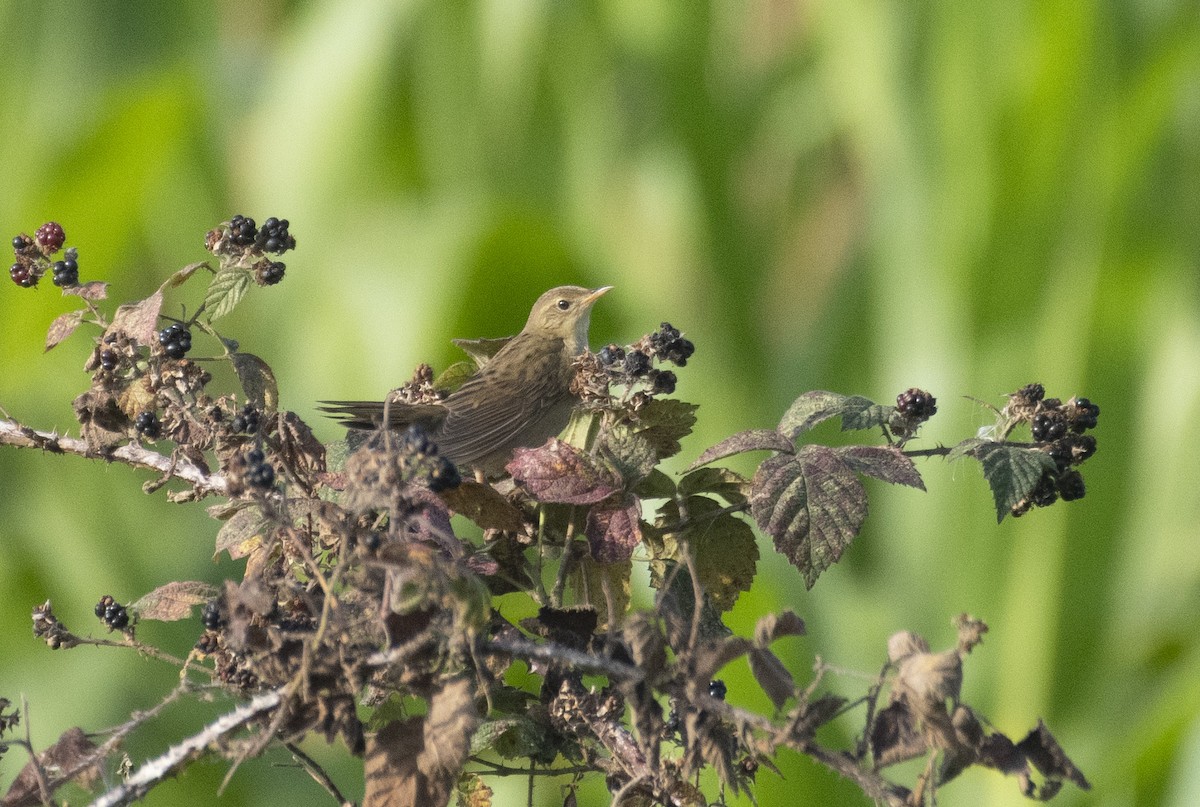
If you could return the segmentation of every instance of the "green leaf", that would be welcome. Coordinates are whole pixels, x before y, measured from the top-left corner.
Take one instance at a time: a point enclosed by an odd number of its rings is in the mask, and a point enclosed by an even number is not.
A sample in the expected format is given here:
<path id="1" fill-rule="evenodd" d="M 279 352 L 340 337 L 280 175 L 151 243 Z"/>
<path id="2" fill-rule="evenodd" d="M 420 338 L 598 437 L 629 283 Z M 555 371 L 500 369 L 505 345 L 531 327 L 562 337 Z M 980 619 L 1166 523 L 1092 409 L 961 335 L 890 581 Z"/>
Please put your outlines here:
<path id="1" fill-rule="evenodd" d="M 681 450 L 679 440 L 690 434 L 695 423 L 698 406 L 673 399 L 653 399 L 636 413 L 637 420 L 629 425 L 632 432 L 647 440 L 660 461 L 675 455 Z"/>
<path id="2" fill-rule="evenodd" d="M 1044 473 L 1055 469 L 1055 462 L 1047 453 L 1037 449 L 1017 447 L 1004 442 L 985 442 L 975 448 L 973 454 L 981 463 L 984 475 L 993 493 L 996 506 L 998 523 L 1011 513 L 1013 506 L 1028 495 L 1038 483 Z"/>
<path id="3" fill-rule="evenodd" d="M 695 559 L 698 578 L 714 609 L 721 613 L 732 608 L 741 592 L 749 590 L 754 580 L 759 553 L 753 530 L 746 522 L 728 513 L 722 513 L 720 504 L 707 496 L 689 496 L 684 502 L 688 524 L 680 529 L 670 530 L 682 520 L 677 500 L 666 502 L 660 509 L 655 528 L 646 542 L 652 557 L 652 574 L 664 575 L 673 563 L 683 563 L 684 546 L 690 547 Z"/>
<path id="4" fill-rule="evenodd" d="M 740 505 L 747 500 L 749 481 L 739 474 L 729 469 L 720 467 L 707 467 L 692 471 L 679 480 L 677 489 L 680 495 L 687 496 L 708 493 L 713 493 L 725 500 L 729 505 Z"/>
<path id="5" fill-rule="evenodd" d="M 885 424 L 895 407 L 880 405 L 862 396 L 848 396 L 838 393 L 817 390 L 805 393 L 796 399 L 780 421 L 778 431 L 793 440 L 823 421 L 836 417 L 842 417 L 842 430 L 865 429 Z"/>
<path id="6" fill-rule="evenodd" d="M 690 471 L 719 459 L 740 453 L 761 450 L 768 450 L 791 454 L 795 453 L 795 447 L 791 439 L 776 429 L 751 429 L 734 434 L 703 452 L 686 470 Z"/>
<path id="7" fill-rule="evenodd" d="M 773 540 L 777 550 L 801 571 L 807 588 L 811 588 L 824 570 L 837 561 L 861 528 L 867 514 L 867 502 L 865 490 L 853 471 L 833 449 L 816 445 L 805 445 L 794 456 L 778 455 L 768 459 L 761 464 L 751 484 L 751 511 L 757 523 Z"/>
<path id="8" fill-rule="evenodd" d="M 615 467 L 627 486 L 632 486 L 650 474 L 658 463 L 658 458 L 649 440 L 626 429 L 615 429 L 604 433 L 597 447 Z"/>
<path id="9" fill-rule="evenodd" d="M 455 391 L 478 371 L 476 365 L 467 361 L 460 361 L 449 366 L 434 380 L 433 385 L 435 389 L 448 393 Z"/>
<path id="10" fill-rule="evenodd" d="M 634 486 L 632 492 L 643 499 L 669 498 L 675 496 L 676 486 L 673 480 L 665 473 L 655 468 L 643 479 Z"/>
<path id="11" fill-rule="evenodd" d="M 214 276 L 207 290 L 204 303 L 207 318 L 210 323 L 232 311 L 239 303 L 251 286 L 251 274 L 247 269 L 233 268 L 222 268 Z"/>

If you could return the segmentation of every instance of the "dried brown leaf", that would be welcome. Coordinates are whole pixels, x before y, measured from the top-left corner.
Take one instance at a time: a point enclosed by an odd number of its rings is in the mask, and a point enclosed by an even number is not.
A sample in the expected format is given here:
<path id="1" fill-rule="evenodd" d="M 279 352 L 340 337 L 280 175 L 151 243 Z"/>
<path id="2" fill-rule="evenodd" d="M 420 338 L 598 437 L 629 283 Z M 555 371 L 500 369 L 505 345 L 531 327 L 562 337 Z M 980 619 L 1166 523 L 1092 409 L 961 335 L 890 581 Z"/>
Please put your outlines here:
<path id="1" fill-rule="evenodd" d="M 156 339 L 158 319 L 163 303 L 163 295 L 161 288 L 148 297 L 136 303 L 123 305 L 118 308 L 108 329 L 107 333 L 123 333 L 132 340 L 144 346 L 151 346 Z"/>
<path id="2" fill-rule="evenodd" d="M 778 711 L 795 692 L 794 679 L 778 657 L 768 650 L 754 647 L 749 654 L 749 662 L 752 673 Z"/>
<path id="3" fill-rule="evenodd" d="M 48 329 L 44 350 L 47 352 L 69 337 L 78 327 L 86 310 L 80 309 L 62 314 L 55 318 Z"/>
<path id="4" fill-rule="evenodd" d="M 769 613 L 760 618 L 756 624 L 755 631 L 755 646 L 761 648 L 766 648 L 777 639 L 787 636 L 803 636 L 806 632 L 806 627 L 803 619 L 790 610 L 785 610 L 779 614 Z"/>
<path id="5" fill-rule="evenodd" d="M 193 581 L 174 581 L 159 587 L 148 593 L 130 605 L 130 609 L 136 612 L 140 620 L 176 621 L 190 617 L 194 606 L 206 603 L 218 594 L 217 589 L 210 584 Z"/>
<path id="6" fill-rule="evenodd" d="M 0 804 L 4 807 L 32 807 L 43 804 L 39 784 L 38 765 L 51 777 L 76 768 L 91 759 L 97 749 L 80 727 L 73 727 L 63 732 L 55 743 L 39 754 L 37 765 L 31 758 L 15 778 Z M 85 766 L 74 778 L 82 787 L 89 788 L 94 784 L 101 772 L 98 765 Z"/>
<path id="7" fill-rule="evenodd" d="M 525 524 L 520 510 L 490 485 L 482 484 L 473 480 L 463 479 L 459 486 L 439 492 L 442 499 L 451 510 L 464 516 L 483 529 L 495 529 L 513 533 L 520 532 Z"/>
<path id="8" fill-rule="evenodd" d="M 92 302 L 97 302 L 107 298 L 107 289 L 110 283 L 103 281 L 90 281 L 71 287 L 63 288 L 63 295 L 73 295 Z"/>
<path id="9" fill-rule="evenodd" d="M 241 352 L 234 352 L 229 355 L 235 372 L 248 400 L 261 410 L 272 412 L 278 407 L 278 386 L 272 370 L 266 362 L 254 354 Z"/>

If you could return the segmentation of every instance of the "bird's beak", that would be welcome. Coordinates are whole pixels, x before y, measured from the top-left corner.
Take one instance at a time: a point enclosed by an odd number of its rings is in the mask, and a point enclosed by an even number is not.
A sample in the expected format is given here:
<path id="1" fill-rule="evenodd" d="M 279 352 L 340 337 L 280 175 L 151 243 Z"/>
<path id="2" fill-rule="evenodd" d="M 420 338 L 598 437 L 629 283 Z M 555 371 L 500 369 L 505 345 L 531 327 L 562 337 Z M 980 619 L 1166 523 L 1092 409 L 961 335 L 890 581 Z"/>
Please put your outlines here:
<path id="1" fill-rule="evenodd" d="M 582 303 L 586 306 L 591 306 L 600 297 L 613 288 L 613 286 L 604 286 L 592 291 L 586 296 L 583 298 Z"/>

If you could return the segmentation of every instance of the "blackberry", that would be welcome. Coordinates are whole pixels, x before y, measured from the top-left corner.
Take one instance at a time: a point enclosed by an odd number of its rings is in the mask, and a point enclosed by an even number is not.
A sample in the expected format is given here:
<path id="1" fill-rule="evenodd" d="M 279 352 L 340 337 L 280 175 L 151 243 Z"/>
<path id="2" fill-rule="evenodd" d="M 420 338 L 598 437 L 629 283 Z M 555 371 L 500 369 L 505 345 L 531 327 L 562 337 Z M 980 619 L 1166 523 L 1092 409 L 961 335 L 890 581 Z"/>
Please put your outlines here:
<path id="1" fill-rule="evenodd" d="M 166 355 L 174 359 L 182 359 L 191 348 L 191 333 L 179 323 L 173 323 L 159 333 L 159 341 Z"/>
<path id="2" fill-rule="evenodd" d="M 897 396 L 896 403 L 897 411 L 907 419 L 913 421 L 924 422 L 937 413 L 936 398 L 929 393 L 918 388 L 911 388 Z"/>
<path id="3" fill-rule="evenodd" d="M 677 382 L 677 377 L 674 372 L 665 370 L 654 370 L 651 376 L 651 394 L 657 394 L 670 395 L 675 391 Z"/>
<path id="4" fill-rule="evenodd" d="M 94 609 L 95 614 L 111 629 L 120 630 L 128 626 L 129 622 L 129 616 L 126 608 L 117 602 L 109 595 L 104 595 L 97 604 Z"/>
<path id="5" fill-rule="evenodd" d="M 1068 401 L 1070 427 L 1073 432 L 1081 433 L 1097 426 L 1100 412 L 1099 406 L 1091 402 L 1088 398 L 1080 397 Z"/>
<path id="6" fill-rule="evenodd" d="M 641 351 L 634 350 L 627 353 L 624 360 L 624 372 L 632 377 L 641 377 L 647 374 L 651 368 L 651 361 L 650 356 Z"/>
<path id="7" fill-rule="evenodd" d="M 119 363 L 118 355 L 113 350 L 105 349 L 100 352 L 99 357 L 99 363 L 102 369 L 106 371 L 111 372 L 115 370 Z"/>
<path id="8" fill-rule="evenodd" d="M 1074 501 L 1083 498 L 1086 492 L 1083 477 L 1077 470 L 1069 470 L 1059 475 L 1057 482 L 1057 490 L 1063 501 Z"/>
<path id="9" fill-rule="evenodd" d="M 1064 436 L 1067 432 L 1067 422 L 1058 409 L 1046 412 L 1041 412 L 1034 416 L 1031 422 L 1031 431 L 1034 440 L 1038 442 L 1052 442 Z"/>
<path id="10" fill-rule="evenodd" d="M 709 684 L 709 696 L 719 700 L 725 700 L 727 692 L 727 686 L 723 680 L 719 679 L 712 679 Z"/>
<path id="11" fill-rule="evenodd" d="M 28 288 L 36 286 L 38 282 L 38 277 L 31 267 L 23 263 L 13 263 L 10 269 L 10 277 L 14 283 L 24 288 Z"/>
<path id="12" fill-rule="evenodd" d="M 240 434 L 254 434 L 258 433 L 261 423 L 261 413 L 254 407 L 250 404 L 246 404 L 238 415 L 235 415 L 232 419 L 230 425 L 232 432 Z"/>
<path id="13" fill-rule="evenodd" d="M 244 247 L 253 245 L 258 235 L 258 230 L 254 220 L 240 215 L 234 215 L 230 222 L 230 237 L 234 244 L 240 246 Z"/>
<path id="14" fill-rule="evenodd" d="M 275 470 L 265 459 L 262 449 L 254 448 L 246 456 L 248 467 L 246 474 L 246 481 L 250 486 L 261 489 L 267 489 L 273 486 L 275 479 Z"/>
<path id="15" fill-rule="evenodd" d="M 460 473 L 455 465 L 447 458 L 439 456 L 435 458 L 428 472 L 427 481 L 429 489 L 435 493 L 445 490 L 456 488 L 460 485 L 462 481 Z"/>
<path id="16" fill-rule="evenodd" d="M 295 240 L 288 232 L 289 224 L 288 220 L 271 217 L 264 222 L 259 232 L 257 242 L 263 251 L 268 253 L 279 254 L 295 247 Z"/>
<path id="17" fill-rule="evenodd" d="M 65 240 L 65 234 L 61 225 L 56 222 L 50 221 L 39 227 L 35 234 L 35 239 L 39 248 L 44 255 L 50 255 L 58 251 L 62 246 Z"/>
<path id="18" fill-rule="evenodd" d="M 1051 505 L 1058 499 L 1058 494 L 1056 480 L 1056 474 L 1051 471 L 1047 471 L 1043 475 L 1028 497 L 1032 504 L 1041 507 L 1046 507 Z"/>
<path id="19" fill-rule="evenodd" d="M 686 366 L 687 361 L 694 353 L 695 348 L 693 343 L 689 340 L 680 338 L 662 353 L 662 358 L 680 367 Z"/>
<path id="20" fill-rule="evenodd" d="M 227 621 L 223 612 L 223 608 L 218 600 L 214 599 L 206 603 L 201 612 L 202 623 L 207 630 L 218 630 L 225 625 Z"/>
<path id="21" fill-rule="evenodd" d="M 52 267 L 52 280 L 55 286 L 66 287 L 78 285 L 78 270 L 77 261 L 73 259 L 67 258 L 67 259 L 56 261 Z"/>
<path id="22" fill-rule="evenodd" d="M 94 612 L 97 617 L 103 619 L 106 609 L 115 602 L 114 598 L 109 595 L 103 595 L 94 608 Z"/>
<path id="23" fill-rule="evenodd" d="M 255 264 L 255 278 L 259 285 L 266 286 L 278 284 L 283 279 L 285 272 L 285 264 L 282 262 L 271 261 L 265 259 Z"/>
<path id="24" fill-rule="evenodd" d="M 135 429 L 138 433 L 151 440 L 157 440 L 161 434 L 161 423 L 155 411 L 142 411 L 137 416 L 135 420 Z"/>
<path id="25" fill-rule="evenodd" d="M 626 354 L 623 348 L 614 343 L 610 343 L 601 349 L 597 355 L 598 360 L 601 365 L 605 367 L 609 367 L 620 362 L 623 362 Z"/>
<path id="26" fill-rule="evenodd" d="M 1014 403 L 1030 405 L 1035 404 L 1043 399 L 1045 393 L 1044 386 L 1039 383 L 1032 383 L 1021 388 L 1010 396 Z"/>
<path id="27" fill-rule="evenodd" d="M 649 335 L 650 350 L 661 359 L 683 367 L 694 352 L 694 344 L 688 340 L 681 337 L 680 331 L 669 323 L 662 322 L 658 331 Z"/>
<path id="28" fill-rule="evenodd" d="M 32 253 L 36 253 L 35 240 L 26 234 L 22 233 L 12 239 L 12 245 L 15 256 L 19 257 L 23 256 L 32 257 Z"/>

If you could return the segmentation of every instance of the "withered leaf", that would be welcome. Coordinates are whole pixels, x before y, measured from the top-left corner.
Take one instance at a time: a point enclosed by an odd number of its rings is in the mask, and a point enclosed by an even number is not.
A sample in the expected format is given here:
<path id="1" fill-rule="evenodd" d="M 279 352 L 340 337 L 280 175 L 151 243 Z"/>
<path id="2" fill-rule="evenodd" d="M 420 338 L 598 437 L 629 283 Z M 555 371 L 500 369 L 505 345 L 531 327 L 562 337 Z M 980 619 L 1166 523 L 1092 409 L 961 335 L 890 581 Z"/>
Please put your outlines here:
<path id="1" fill-rule="evenodd" d="M 926 489 L 921 476 L 911 459 L 904 455 L 896 446 L 875 446 L 855 445 L 836 448 L 843 462 L 858 473 L 876 478 L 889 483 L 905 485 L 922 490 Z"/>
<path id="2" fill-rule="evenodd" d="M 903 701 L 896 701 L 878 712 L 870 728 L 869 741 L 876 769 L 878 769 L 911 759 L 925 753 L 927 745 L 924 735 L 918 730 L 912 715 Z"/>
<path id="3" fill-rule="evenodd" d="M 266 362 L 256 355 L 242 352 L 233 352 L 230 357 L 235 372 L 249 402 L 261 410 L 272 412 L 278 407 L 278 386 L 272 370 Z"/>
<path id="4" fill-rule="evenodd" d="M 757 647 L 750 651 L 748 659 L 752 673 L 778 711 L 788 699 L 794 695 L 795 689 L 794 679 L 778 657 L 768 650 Z"/>
<path id="5" fill-rule="evenodd" d="M 777 639 L 787 636 L 803 636 L 806 632 L 805 622 L 791 610 L 785 610 L 779 614 L 769 613 L 760 618 L 756 624 L 755 631 L 755 645 L 760 648 L 766 648 Z"/>
<path id="6" fill-rule="evenodd" d="M 586 521 L 585 532 L 593 558 L 600 563 L 616 563 L 629 560 L 642 537 L 639 522 L 639 500 L 629 493 L 617 500 L 596 505 L 589 510 Z"/>
<path id="7" fill-rule="evenodd" d="M 787 721 L 791 727 L 789 738 L 793 741 L 803 741 L 809 739 L 818 728 L 833 719 L 846 703 L 846 698 L 827 693 L 812 701 L 802 700 L 794 709 L 789 712 Z"/>
<path id="8" fill-rule="evenodd" d="M 72 769 L 89 760 L 97 749 L 81 728 L 73 727 L 63 732 L 56 742 L 38 755 L 38 762 L 42 768 L 53 776 Z M 38 783 L 38 771 L 32 758 L 25 765 L 13 781 L 0 803 L 5 807 L 32 807 L 43 804 Z M 99 764 L 85 766 L 75 778 L 82 787 L 89 788 L 94 784 L 101 772 Z"/>
<path id="9" fill-rule="evenodd" d="M 44 350 L 47 352 L 69 337 L 78 327 L 86 310 L 80 309 L 62 314 L 55 318 L 48 329 Z"/>
<path id="10" fill-rule="evenodd" d="M 593 504 L 606 498 L 620 489 L 621 481 L 615 473 L 590 456 L 557 439 L 553 438 L 540 448 L 517 448 L 506 468 L 516 482 L 526 489 L 539 501 L 544 503 Z"/>
<path id="11" fill-rule="evenodd" d="M 696 650 L 694 657 L 694 665 L 697 676 L 703 679 L 712 679 L 728 663 L 754 649 L 753 643 L 745 638 L 736 636 L 727 636 L 720 638 L 702 642 Z"/>
<path id="12" fill-rule="evenodd" d="M 175 621 L 188 618 L 191 614 L 193 607 L 207 602 L 217 595 L 217 589 L 210 584 L 193 581 L 175 581 L 159 587 L 148 593 L 130 605 L 130 609 L 136 612 L 140 620 Z"/>
<path id="13" fill-rule="evenodd" d="M 1016 746 L 1041 774 L 1050 779 L 1064 779 L 1073 783 L 1083 790 L 1090 790 L 1090 784 L 1081 772 L 1067 756 L 1056 739 L 1045 725 L 1043 721 L 1039 719 L 1037 726 L 1023 739 Z"/>
<path id="14" fill-rule="evenodd" d="M 442 499 L 451 510 L 464 516 L 483 529 L 495 529 L 514 533 L 522 530 L 524 521 L 520 510 L 490 485 L 482 484 L 470 479 L 463 479 L 459 486 L 438 492 Z"/>
<path id="15" fill-rule="evenodd" d="M 282 413 L 279 434 L 279 455 L 289 474 L 301 484 L 310 495 L 315 488 L 320 476 L 326 469 L 326 458 L 324 445 L 317 439 L 308 424 L 292 411 Z"/>
<path id="16" fill-rule="evenodd" d="M 262 542 L 262 532 L 267 520 L 258 508 L 246 508 L 237 511 L 221 527 L 217 536 L 214 560 L 224 551 L 229 553 L 231 559 L 239 559 L 248 555 Z"/>
<path id="17" fill-rule="evenodd" d="M 716 460 L 737 454 L 751 451 L 766 450 L 790 454 L 795 452 L 795 446 L 792 440 L 779 430 L 771 429 L 752 429 L 737 433 L 721 441 L 703 452 L 686 470 L 691 471 Z"/>
<path id="18" fill-rule="evenodd" d="M 163 285 L 163 287 L 178 287 L 188 280 L 194 273 L 203 268 L 210 268 L 206 260 L 189 264 L 173 273 Z"/>
<path id="19" fill-rule="evenodd" d="M 208 321 L 212 322 L 232 311 L 248 291 L 252 282 L 251 272 L 242 268 L 226 267 L 218 270 L 211 281 L 205 295 L 204 306 Z"/>
<path id="20" fill-rule="evenodd" d="M 107 333 L 123 333 L 137 343 L 146 346 L 153 344 L 157 335 L 157 324 L 163 301 L 162 288 L 135 304 L 120 305 L 117 310 L 108 329 Z"/>
<path id="21" fill-rule="evenodd" d="M 623 627 L 623 635 L 630 648 L 635 664 L 644 671 L 650 683 L 657 682 L 667 671 L 668 661 L 666 639 L 657 621 L 651 613 L 644 611 L 639 611 L 626 618 Z"/>
<path id="22" fill-rule="evenodd" d="M 628 609 L 631 597 L 631 582 L 632 560 L 613 563 L 600 563 L 585 555 L 579 561 L 579 569 L 571 577 L 577 600 L 590 603 L 596 609 L 599 630 L 612 630 L 619 626 Z M 612 601 L 612 613 L 608 608 L 609 597 Z"/>
<path id="23" fill-rule="evenodd" d="M 91 302 L 97 302 L 107 298 L 107 289 L 110 284 L 104 281 L 89 281 L 84 283 L 61 289 L 64 296 L 68 295 L 80 297 Z"/>
<path id="24" fill-rule="evenodd" d="M 985 442 L 975 447 L 973 454 L 981 463 L 984 475 L 992 491 L 997 509 L 997 521 L 1001 522 L 1017 503 L 1032 491 L 1044 473 L 1055 468 L 1055 461 L 1045 452 L 1035 449 L 1017 447 L 1003 442 Z"/>
<path id="25" fill-rule="evenodd" d="M 817 445 L 805 445 L 793 456 L 777 455 L 764 461 L 756 473 L 751 486 L 751 511 L 757 523 L 773 540 L 777 550 L 801 571 L 807 588 L 811 588 L 824 570 L 837 561 L 861 528 L 867 514 L 867 502 L 864 488 L 854 473 L 832 449 Z"/>

